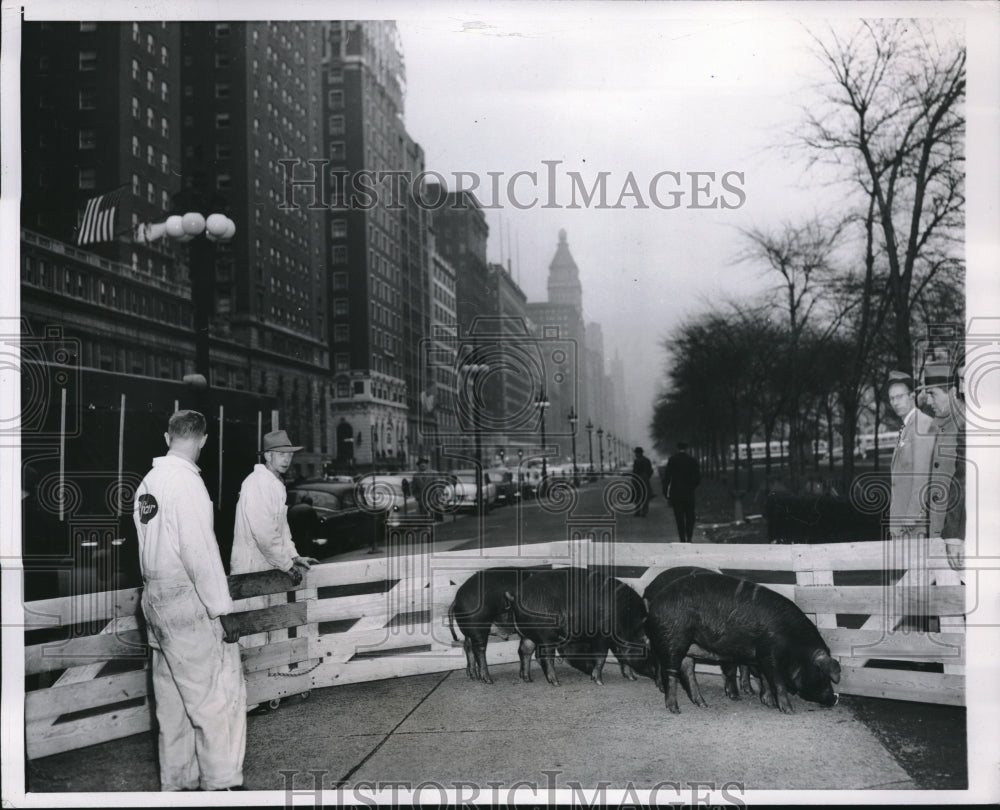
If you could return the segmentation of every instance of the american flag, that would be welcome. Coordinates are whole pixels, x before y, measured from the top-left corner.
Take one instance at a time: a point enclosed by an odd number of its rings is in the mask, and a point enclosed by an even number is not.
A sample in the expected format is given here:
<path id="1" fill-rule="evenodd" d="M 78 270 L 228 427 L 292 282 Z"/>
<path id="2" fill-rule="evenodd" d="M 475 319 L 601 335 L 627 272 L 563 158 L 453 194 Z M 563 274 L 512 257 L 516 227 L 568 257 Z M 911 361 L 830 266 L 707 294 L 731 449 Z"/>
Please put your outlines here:
<path id="1" fill-rule="evenodd" d="M 107 242 L 113 240 L 116 235 L 115 228 L 116 217 L 125 185 L 114 190 L 93 198 L 87 201 L 82 220 L 78 229 L 76 243 L 80 246 L 92 243 Z"/>

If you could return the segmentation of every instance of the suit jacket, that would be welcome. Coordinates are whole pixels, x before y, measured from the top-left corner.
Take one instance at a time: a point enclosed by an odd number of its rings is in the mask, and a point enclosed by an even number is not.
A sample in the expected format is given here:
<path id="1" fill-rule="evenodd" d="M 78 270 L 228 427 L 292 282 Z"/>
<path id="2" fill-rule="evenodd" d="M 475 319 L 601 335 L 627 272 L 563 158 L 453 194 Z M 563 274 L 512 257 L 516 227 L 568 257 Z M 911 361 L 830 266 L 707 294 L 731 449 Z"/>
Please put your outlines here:
<path id="1" fill-rule="evenodd" d="M 902 436 L 893 455 L 891 471 L 890 531 L 897 532 L 905 528 L 912 537 L 917 533 L 927 533 L 928 524 L 927 497 L 930 482 L 931 462 L 935 441 L 932 417 L 917 408 L 903 429 Z"/>
<path id="2" fill-rule="evenodd" d="M 700 484 L 700 470 L 696 460 L 682 451 L 671 456 L 663 472 L 662 481 L 664 495 L 670 500 L 679 499 L 677 500 L 693 499 L 696 487 Z"/>
<path id="3" fill-rule="evenodd" d="M 953 414 L 934 419 L 932 427 L 934 443 L 931 459 L 931 485 L 928 492 L 929 530 L 931 537 L 941 537 L 948 509 L 948 496 L 956 470 L 956 461 L 963 435 Z"/>

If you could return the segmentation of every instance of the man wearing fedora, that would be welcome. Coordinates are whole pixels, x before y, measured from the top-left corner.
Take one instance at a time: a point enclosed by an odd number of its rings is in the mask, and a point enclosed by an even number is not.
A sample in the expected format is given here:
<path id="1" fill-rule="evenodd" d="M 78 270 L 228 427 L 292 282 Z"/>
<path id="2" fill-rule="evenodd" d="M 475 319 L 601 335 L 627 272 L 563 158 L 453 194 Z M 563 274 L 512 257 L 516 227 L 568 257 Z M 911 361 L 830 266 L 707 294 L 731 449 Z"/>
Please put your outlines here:
<path id="1" fill-rule="evenodd" d="M 286 513 L 287 494 L 282 476 L 289 470 L 294 453 L 301 450 L 302 446 L 293 446 L 285 430 L 276 430 L 265 435 L 262 444 L 263 464 L 258 463 L 243 482 L 237 504 L 230 572 L 236 574 L 267 570 L 272 568 L 291 573 L 301 580 L 301 570 L 293 571 L 295 567 L 308 569 L 318 561 L 313 558 L 300 556 L 292 541 Z"/>
<path id="2" fill-rule="evenodd" d="M 916 407 L 914 378 L 902 371 L 890 371 L 887 384 L 887 393 L 890 406 L 902 421 L 891 463 L 891 487 L 889 535 L 891 540 L 927 536 L 928 522 L 926 495 L 929 482 L 934 441 L 931 417 Z"/>
<path id="3" fill-rule="evenodd" d="M 949 506 L 949 497 L 956 471 L 956 461 L 960 454 L 964 456 L 964 410 L 958 395 L 956 382 L 947 363 L 927 363 L 921 390 L 934 417 L 931 431 L 934 439 L 930 470 L 930 486 L 928 492 L 929 531 L 930 537 L 942 537 Z M 964 493 L 956 493 L 955 498 L 964 504 Z"/>

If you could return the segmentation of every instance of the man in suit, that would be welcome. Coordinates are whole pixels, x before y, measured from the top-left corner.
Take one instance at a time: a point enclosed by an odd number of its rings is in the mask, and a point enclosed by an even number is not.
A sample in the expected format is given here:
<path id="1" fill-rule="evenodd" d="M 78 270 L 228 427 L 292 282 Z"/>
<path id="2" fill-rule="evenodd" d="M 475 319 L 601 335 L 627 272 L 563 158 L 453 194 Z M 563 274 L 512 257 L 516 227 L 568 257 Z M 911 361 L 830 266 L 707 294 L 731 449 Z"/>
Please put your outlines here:
<path id="1" fill-rule="evenodd" d="M 902 371 L 891 371 L 888 378 L 887 391 L 890 406 L 902 422 L 891 464 L 891 492 L 889 524 L 889 539 L 904 539 L 928 535 L 927 491 L 929 486 L 934 439 L 931 417 L 917 408 L 912 377 Z"/>
<path id="2" fill-rule="evenodd" d="M 933 414 L 932 435 L 934 441 L 930 464 L 930 483 L 928 502 L 929 522 L 929 536 L 942 538 L 949 508 L 964 507 L 964 494 L 960 486 L 949 499 L 958 475 L 960 482 L 964 481 L 964 416 L 962 403 L 958 398 L 956 382 L 946 363 L 927 363 L 921 393 L 925 396 L 927 405 Z M 949 524 L 949 534 L 957 534 Z"/>
<path id="3" fill-rule="evenodd" d="M 634 501 L 636 505 L 634 515 L 644 518 L 648 513 L 649 503 L 651 492 L 651 480 L 653 473 L 652 465 L 648 458 L 644 456 L 644 451 L 642 447 L 635 447 L 634 452 L 634 460 L 632 468 L 632 474 L 634 478 Z"/>
<path id="4" fill-rule="evenodd" d="M 680 542 L 692 542 L 695 518 L 695 490 L 700 483 L 700 471 L 697 461 L 686 453 L 687 443 L 678 442 L 677 451 L 670 458 L 663 471 L 662 478 L 663 492 L 674 512 Z"/>

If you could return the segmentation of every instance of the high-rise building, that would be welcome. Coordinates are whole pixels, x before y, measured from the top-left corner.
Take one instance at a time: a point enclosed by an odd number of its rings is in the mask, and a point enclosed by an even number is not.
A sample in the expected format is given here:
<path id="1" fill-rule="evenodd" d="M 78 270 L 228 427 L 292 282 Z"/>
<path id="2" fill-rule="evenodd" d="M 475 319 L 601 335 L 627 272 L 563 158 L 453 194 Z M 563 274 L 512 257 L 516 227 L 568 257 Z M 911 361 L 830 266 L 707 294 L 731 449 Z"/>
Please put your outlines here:
<path id="1" fill-rule="evenodd" d="M 327 217 L 330 282 L 330 348 L 334 386 L 332 411 L 336 426 L 335 458 L 340 466 L 399 467 L 408 464 L 412 409 L 417 400 L 417 371 L 406 366 L 415 359 L 414 335 L 427 327 L 426 310 L 430 287 L 424 215 L 413 202 L 408 186 L 400 193 L 392 192 L 392 184 L 357 183 L 359 177 L 382 172 L 403 172 L 423 166 L 423 151 L 407 137 L 404 125 L 405 68 L 398 31 L 392 21 L 340 21 L 326 24 L 324 47 L 324 143 L 333 182 L 333 203 Z"/>
<path id="2" fill-rule="evenodd" d="M 496 311 L 495 287 L 491 283 L 487 259 L 487 242 L 489 230 L 484 213 L 475 196 L 468 192 L 444 192 L 438 185 L 428 185 L 425 199 L 436 202 L 443 200 L 443 204 L 434 211 L 437 250 L 456 270 L 457 314 L 460 333 L 464 336 L 471 333 L 473 323 L 477 317 L 494 315 Z"/>

